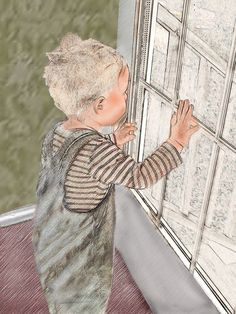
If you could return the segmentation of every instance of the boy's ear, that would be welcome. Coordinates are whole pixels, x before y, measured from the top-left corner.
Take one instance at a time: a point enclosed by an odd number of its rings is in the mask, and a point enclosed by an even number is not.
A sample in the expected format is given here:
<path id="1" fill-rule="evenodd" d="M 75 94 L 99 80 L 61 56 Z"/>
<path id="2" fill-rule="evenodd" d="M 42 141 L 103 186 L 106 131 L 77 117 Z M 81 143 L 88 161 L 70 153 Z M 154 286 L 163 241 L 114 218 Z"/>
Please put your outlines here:
<path id="1" fill-rule="evenodd" d="M 98 111 L 103 109 L 103 105 L 105 98 L 104 96 L 101 96 L 97 98 L 94 103 L 94 109 L 97 114 L 98 112 Z"/>

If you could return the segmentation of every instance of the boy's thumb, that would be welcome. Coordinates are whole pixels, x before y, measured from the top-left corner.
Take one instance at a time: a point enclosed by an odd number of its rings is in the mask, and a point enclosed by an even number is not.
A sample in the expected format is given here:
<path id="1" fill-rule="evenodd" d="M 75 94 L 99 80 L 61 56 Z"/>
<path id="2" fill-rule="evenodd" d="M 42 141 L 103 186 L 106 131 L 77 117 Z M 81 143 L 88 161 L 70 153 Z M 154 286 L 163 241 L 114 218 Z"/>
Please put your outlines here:
<path id="1" fill-rule="evenodd" d="M 190 135 L 194 133 L 200 129 L 200 125 L 195 125 L 197 126 L 193 126 L 190 130 L 189 128 L 189 133 Z"/>
<path id="2" fill-rule="evenodd" d="M 176 113 L 173 113 L 171 119 L 170 123 L 172 124 L 170 125 L 174 125 L 176 122 Z"/>
<path id="3" fill-rule="evenodd" d="M 136 135 L 135 134 L 131 134 L 130 136 L 129 134 L 128 141 L 134 140 L 136 137 Z"/>

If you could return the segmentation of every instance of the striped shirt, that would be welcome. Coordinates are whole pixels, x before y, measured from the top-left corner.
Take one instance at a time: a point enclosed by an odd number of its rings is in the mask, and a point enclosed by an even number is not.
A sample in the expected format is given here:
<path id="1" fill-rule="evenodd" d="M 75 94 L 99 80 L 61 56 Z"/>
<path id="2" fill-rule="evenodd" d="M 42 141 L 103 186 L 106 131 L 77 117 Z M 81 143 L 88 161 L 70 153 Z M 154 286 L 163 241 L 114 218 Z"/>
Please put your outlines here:
<path id="1" fill-rule="evenodd" d="M 164 176 L 168 174 L 171 170 L 179 166 L 183 161 L 179 151 L 171 144 L 167 142 L 162 143 L 153 153 L 148 156 L 141 162 L 136 162 L 130 155 L 126 155 L 124 151 L 117 146 L 114 135 L 101 133 L 101 137 L 97 139 L 92 139 L 79 150 L 68 171 L 65 180 L 65 197 L 66 209 L 76 212 L 85 212 L 91 210 L 96 207 L 103 198 L 111 184 L 119 184 L 129 188 L 140 189 L 144 189 L 153 185 Z M 54 153 L 58 150 L 71 131 L 66 129 L 61 125 L 54 131 L 53 146 Z"/>

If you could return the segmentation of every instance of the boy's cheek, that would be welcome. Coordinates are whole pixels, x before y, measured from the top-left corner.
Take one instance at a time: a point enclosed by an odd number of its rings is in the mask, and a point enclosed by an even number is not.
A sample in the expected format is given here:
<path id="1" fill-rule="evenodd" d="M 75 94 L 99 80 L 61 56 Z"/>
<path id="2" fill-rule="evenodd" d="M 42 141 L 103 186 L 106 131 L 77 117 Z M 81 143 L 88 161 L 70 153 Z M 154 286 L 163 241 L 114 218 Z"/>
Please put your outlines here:
<path id="1" fill-rule="evenodd" d="M 114 94 L 111 95 L 109 100 L 110 100 L 111 103 L 115 105 L 115 104 L 119 103 L 120 99 L 119 95 L 118 95 L 114 93 Z"/>

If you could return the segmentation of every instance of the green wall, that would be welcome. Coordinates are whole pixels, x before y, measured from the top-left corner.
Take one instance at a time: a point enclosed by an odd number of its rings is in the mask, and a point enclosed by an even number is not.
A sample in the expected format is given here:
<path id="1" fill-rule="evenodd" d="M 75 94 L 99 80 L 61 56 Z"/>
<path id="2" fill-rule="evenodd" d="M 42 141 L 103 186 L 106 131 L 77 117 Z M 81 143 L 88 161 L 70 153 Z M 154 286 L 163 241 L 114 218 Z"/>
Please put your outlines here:
<path id="1" fill-rule="evenodd" d="M 56 120 L 65 118 L 64 114 L 55 107 L 42 77 L 44 65 L 48 62 L 45 52 L 53 50 L 59 43 L 62 36 L 69 31 L 77 33 L 83 39 L 94 38 L 116 49 L 118 10 L 119 0 L 113 0 L 33 0 L 1 0 L 0 5 L 1 16 L 0 25 L 0 73 L 1 86 L 0 141 L 0 214 L 20 207 L 36 203 L 36 196 L 35 192 L 40 165 L 41 138 Z"/>

